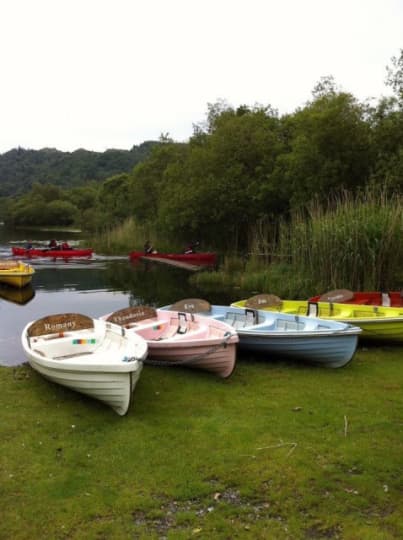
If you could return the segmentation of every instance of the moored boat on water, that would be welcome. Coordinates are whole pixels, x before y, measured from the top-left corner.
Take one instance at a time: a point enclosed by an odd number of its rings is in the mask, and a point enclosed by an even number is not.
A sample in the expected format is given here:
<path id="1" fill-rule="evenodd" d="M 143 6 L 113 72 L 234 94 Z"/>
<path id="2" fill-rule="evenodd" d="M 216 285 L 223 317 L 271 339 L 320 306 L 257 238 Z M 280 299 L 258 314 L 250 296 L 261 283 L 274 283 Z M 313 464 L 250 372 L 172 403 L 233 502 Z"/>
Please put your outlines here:
<path id="1" fill-rule="evenodd" d="M 12 252 L 13 256 L 17 256 L 30 258 L 37 257 L 62 258 L 66 259 L 70 258 L 83 257 L 91 257 L 93 253 L 93 248 L 78 249 L 74 248 L 68 249 L 32 248 L 12 247 Z"/>
<path id="2" fill-rule="evenodd" d="M 132 395 L 142 369 L 143 361 L 147 354 L 147 344 L 138 334 L 127 333 L 119 326 L 75 313 L 67 313 L 48 316 L 26 325 L 21 336 L 21 340 L 24 352 L 32 368 L 49 380 L 104 402 L 120 415 L 126 414 L 131 403 Z"/>
<path id="3" fill-rule="evenodd" d="M 30 283 L 35 272 L 34 268 L 32 266 L 21 261 L 17 261 L 5 259 L 0 260 L 0 282 L 15 287 L 20 288 L 24 287 Z"/>
<path id="4" fill-rule="evenodd" d="M 162 311 L 146 306 L 136 306 L 122 309 L 111 314 L 103 316 L 102 319 L 121 325 L 125 328 L 127 334 L 136 333 L 146 340 L 148 347 L 148 356 L 144 363 L 165 366 L 184 366 L 208 371 L 224 378 L 230 376 L 234 369 L 236 360 L 236 346 L 239 340 L 237 333 L 233 328 L 222 322 L 213 319 L 176 311 Z"/>
<path id="5" fill-rule="evenodd" d="M 150 259 L 165 259 L 174 261 L 183 262 L 195 265 L 216 265 L 216 253 L 212 252 L 181 253 L 161 253 L 155 252 L 146 254 L 144 251 L 134 251 L 128 254 L 131 261 L 135 261 L 139 260 L 143 258 Z"/>
<path id="6" fill-rule="evenodd" d="M 347 289 L 337 289 L 324 293 L 324 294 L 311 297 L 308 301 L 315 302 L 331 302 L 353 304 L 392 307 L 403 307 L 403 291 L 389 291 L 383 292 L 379 291 L 359 292 L 354 292 Z"/>
<path id="7" fill-rule="evenodd" d="M 311 316 L 329 320 L 338 321 L 361 327 L 362 331 L 360 338 L 367 340 L 403 343 L 403 308 L 378 306 L 328 302 L 313 302 L 302 300 L 283 300 L 273 294 L 259 294 L 248 299 L 235 302 L 230 305 L 235 307 L 252 308 L 300 316 Z"/>
<path id="8" fill-rule="evenodd" d="M 353 357 L 357 346 L 358 336 L 361 330 L 355 326 L 314 318 L 272 313 L 255 309 L 238 308 L 229 306 L 211 305 L 206 300 L 196 299 L 186 299 L 169 306 L 164 306 L 161 310 L 176 310 L 201 314 L 229 324 L 239 334 L 239 347 L 243 349 L 268 355 L 268 359 L 275 357 L 283 357 L 294 360 L 307 362 L 327 367 L 336 368 L 346 365 Z"/>

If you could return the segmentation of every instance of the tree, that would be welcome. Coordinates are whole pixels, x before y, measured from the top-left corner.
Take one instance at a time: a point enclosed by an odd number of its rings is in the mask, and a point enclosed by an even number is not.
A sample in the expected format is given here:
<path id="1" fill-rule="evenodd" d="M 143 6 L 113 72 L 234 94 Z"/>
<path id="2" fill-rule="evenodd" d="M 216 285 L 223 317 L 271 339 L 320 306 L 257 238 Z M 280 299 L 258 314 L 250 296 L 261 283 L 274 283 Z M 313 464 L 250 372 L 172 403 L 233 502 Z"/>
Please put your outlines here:
<path id="1" fill-rule="evenodd" d="M 218 245 L 237 247 L 245 247 L 249 226 L 259 216 L 269 211 L 272 203 L 268 200 L 266 186 L 269 181 L 274 164 L 283 144 L 279 136 L 279 121 L 276 113 L 270 108 L 256 107 L 224 108 L 220 102 L 216 107 L 209 107 L 207 132 L 197 129 L 190 141 L 188 152 L 184 160 L 169 164 L 165 170 L 158 214 L 161 226 L 179 236 L 199 237 Z"/>
<path id="2" fill-rule="evenodd" d="M 390 191 L 403 191 L 403 109 L 396 108 L 396 100 L 393 96 L 392 98 L 383 98 L 376 107 L 371 110 L 370 118 L 371 126 L 372 145 L 374 156 L 374 165 L 372 171 L 372 181 L 387 188 Z"/>
<path id="3" fill-rule="evenodd" d="M 370 127 L 365 118 L 366 110 L 351 94 L 342 92 L 336 93 L 331 85 L 329 93 L 319 92 L 318 97 L 301 109 L 283 119 L 283 128 L 290 150 L 278 158 L 276 174 L 278 186 L 282 183 L 282 189 L 288 191 L 291 206 L 303 205 L 314 197 L 318 197 L 324 201 L 333 190 L 347 189 L 354 191 L 368 182 L 373 161 L 371 142 Z"/>
<path id="4" fill-rule="evenodd" d="M 44 223 L 51 225 L 64 225 L 68 226 L 73 224 L 76 220 L 77 215 L 78 211 L 77 207 L 68 201 L 60 200 L 54 200 L 46 205 L 44 219 Z"/>
<path id="5" fill-rule="evenodd" d="M 166 181 L 165 175 L 168 166 L 177 163 L 182 163 L 188 150 L 186 144 L 180 143 L 172 143 L 168 141 L 153 149 L 149 158 L 134 168 L 129 183 L 129 194 L 131 202 L 131 215 L 141 223 L 157 221 L 160 203 L 161 200 L 164 196 L 164 188 Z"/>
<path id="6" fill-rule="evenodd" d="M 393 90 L 399 104 L 400 108 L 403 108 L 403 49 L 401 49 L 399 57 L 392 57 L 391 61 L 392 63 L 392 67 L 388 66 L 387 69 L 387 75 L 386 84 L 390 86 Z"/>
<path id="7" fill-rule="evenodd" d="M 132 212 L 129 194 L 129 174 L 123 173 L 109 178 L 103 182 L 99 190 L 98 203 L 98 209 L 100 220 L 100 226 L 105 225 L 109 226 L 120 223 L 126 218 L 130 216 Z"/>

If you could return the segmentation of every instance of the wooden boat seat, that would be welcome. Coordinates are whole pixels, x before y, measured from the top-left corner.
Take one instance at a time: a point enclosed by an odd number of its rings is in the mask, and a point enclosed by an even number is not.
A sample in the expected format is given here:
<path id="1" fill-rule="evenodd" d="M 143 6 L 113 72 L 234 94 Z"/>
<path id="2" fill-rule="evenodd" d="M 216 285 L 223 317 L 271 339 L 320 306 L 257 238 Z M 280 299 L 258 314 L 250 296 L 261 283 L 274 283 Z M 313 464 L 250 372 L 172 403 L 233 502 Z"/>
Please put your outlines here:
<path id="1" fill-rule="evenodd" d="M 188 325 L 186 317 L 186 313 L 180 312 L 178 314 L 178 326 L 177 333 L 180 334 L 184 334 L 186 333 L 188 329 Z"/>
<path id="2" fill-rule="evenodd" d="M 305 328 L 305 324 L 302 322 L 293 321 L 282 319 L 277 319 L 276 324 L 276 330 L 289 331 L 297 331 L 302 330 Z"/>
<path id="3" fill-rule="evenodd" d="M 271 294 L 258 294 L 246 300 L 245 307 L 255 309 L 261 309 L 271 307 L 277 307 L 281 305 L 282 301 L 278 296 Z"/>
<path id="4" fill-rule="evenodd" d="M 230 326 L 234 326 L 235 322 L 235 320 L 236 314 L 234 313 L 228 312 L 230 313 L 226 313 L 225 317 L 223 318 L 223 322 L 230 325 Z"/>
<path id="5" fill-rule="evenodd" d="M 166 331 L 165 331 L 157 337 L 155 338 L 153 338 L 153 340 L 158 341 L 166 339 L 169 339 L 173 337 L 177 334 L 177 326 L 171 326 L 167 325 L 166 327 Z"/>
<path id="6" fill-rule="evenodd" d="M 209 302 L 205 300 L 196 298 L 191 298 L 187 299 L 184 299 L 176 302 L 169 308 L 173 311 L 177 311 L 189 313 L 200 313 L 207 312 L 211 311 L 211 306 Z"/>
<path id="7" fill-rule="evenodd" d="M 143 306 L 139 306 L 124 308 L 113 313 L 107 317 L 106 321 L 140 332 L 147 330 L 151 330 L 157 326 L 168 327 L 168 323 L 165 321 L 159 321 L 156 309 L 148 306 Z M 178 313 L 178 322 L 177 326 L 173 328 L 166 334 L 160 333 L 158 337 L 152 337 L 149 339 L 165 339 L 168 337 L 173 337 L 176 333 L 183 334 L 188 331 L 188 322 L 186 317 L 186 313 Z M 142 324 L 137 324 L 143 322 Z"/>
<path id="8" fill-rule="evenodd" d="M 155 328 L 158 326 L 164 326 L 164 323 L 161 322 L 161 323 L 156 320 L 148 320 L 148 319 L 143 322 L 139 323 L 134 323 L 126 324 L 125 323 L 124 328 L 128 329 L 132 329 L 137 331 L 141 331 Z"/>
<path id="9" fill-rule="evenodd" d="M 90 352 L 86 351 L 87 352 L 78 352 L 70 354 L 63 355 L 55 357 L 53 357 L 53 360 L 65 360 L 74 358 L 79 357 L 92 355 L 93 353 L 94 352 Z M 39 352 L 40 354 L 44 354 L 39 351 L 36 350 L 36 352 Z"/>
<path id="10" fill-rule="evenodd" d="M 224 319 L 224 322 L 232 326 L 233 328 L 238 329 L 248 327 L 257 324 L 257 315 L 256 310 L 246 309 L 244 313 L 227 312 Z"/>
<path id="11" fill-rule="evenodd" d="M 199 327 L 193 329 L 189 329 L 186 333 L 186 340 L 192 340 L 201 339 L 209 335 L 209 330 L 208 326 L 203 324 Z M 170 327 L 171 331 L 165 333 L 159 337 L 154 340 L 159 341 L 174 338 L 177 334 L 177 329 L 174 327 Z"/>
<path id="12" fill-rule="evenodd" d="M 387 307 L 391 307 L 391 298 L 389 294 L 387 293 L 383 293 L 381 294 L 382 302 L 382 306 Z"/>
<path id="13" fill-rule="evenodd" d="M 140 305 L 138 306 L 130 307 L 121 309 L 109 315 L 106 320 L 113 323 L 124 327 L 131 324 L 148 319 L 157 319 L 157 313 L 155 308 Z"/>
<path id="14" fill-rule="evenodd" d="M 10 270 L 18 268 L 20 265 L 20 263 L 15 261 L 9 260 L 0 260 L 0 270 Z"/>
<path id="15" fill-rule="evenodd" d="M 245 326 L 246 321 L 245 318 L 241 319 L 237 318 L 236 317 L 232 325 L 235 330 L 242 328 L 246 327 Z"/>
<path id="16" fill-rule="evenodd" d="M 318 317 L 319 315 L 319 307 L 317 303 L 315 302 L 308 302 L 307 310 L 306 315 L 310 317 Z"/>
<path id="17" fill-rule="evenodd" d="M 100 348 L 102 341 L 101 335 L 82 333 L 78 334 L 74 333 L 68 333 L 61 336 L 42 336 L 29 338 L 32 350 L 47 358 L 56 360 L 92 354 Z"/>
<path id="18" fill-rule="evenodd" d="M 325 293 L 319 297 L 319 301 L 330 302 L 342 303 L 350 301 L 354 298 L 354 294 L 351 290 L 345 289 L 338 289 L 330 291 Z"/>
<path id="19" fill-rule="evenodd" d="M 40 336 L 49 338 L 56 337 L 63 337 L 64 332 L 81 330 L 94 328 L 94 323 L 93 319 L 85 315 L 74 313 L 67 313 L 65 314 L 57 314 L 44 317 L 36 321 L 28 328 L 27 333 L 28 337 L 36 337 Z"/>

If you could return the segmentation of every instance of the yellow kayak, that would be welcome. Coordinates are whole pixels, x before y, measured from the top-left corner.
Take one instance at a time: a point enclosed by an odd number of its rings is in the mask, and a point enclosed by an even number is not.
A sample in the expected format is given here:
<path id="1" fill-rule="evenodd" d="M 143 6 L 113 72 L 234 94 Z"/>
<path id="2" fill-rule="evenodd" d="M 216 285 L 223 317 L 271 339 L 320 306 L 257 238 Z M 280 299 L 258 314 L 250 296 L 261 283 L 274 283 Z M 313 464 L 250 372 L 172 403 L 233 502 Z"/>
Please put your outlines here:
<path id="1" fill-rule="evenodd" d="M 359 327 L 363 330 L 360 338 L 386 341 L 403 342 L 403 307 L 392 307 L 346 304 L 327 302 L 311 302 L 303 300 L 283 300 L 274 295 L 268 294 L 259 294 L 248 299 L 235 302 L 230 305 L 234 307 L 248 307 L 252 309 L 260 309 L 297 315 L 305 315 L 352 324 Z"/>
<path id="2" fill-rule="evenodd" d="M 32 281 L 32 277 L 35 271 L 31 265 L 24 263 L 20 261 L 6 260 L 0 260 L 0 282 L 9 285 L 16 287 L 21 288 L 25 286 Z"/>

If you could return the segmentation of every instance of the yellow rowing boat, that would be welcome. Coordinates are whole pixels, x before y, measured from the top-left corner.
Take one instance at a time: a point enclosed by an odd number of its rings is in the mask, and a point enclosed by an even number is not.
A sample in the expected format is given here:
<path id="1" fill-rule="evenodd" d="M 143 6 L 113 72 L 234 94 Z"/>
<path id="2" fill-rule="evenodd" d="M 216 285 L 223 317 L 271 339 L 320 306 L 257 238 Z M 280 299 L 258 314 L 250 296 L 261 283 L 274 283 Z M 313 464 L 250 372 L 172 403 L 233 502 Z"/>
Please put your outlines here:
<path id="1" fill-rule="evenodd" d="M 0 282 L 16 287 L 21 288 L 25 286 L 32 281 L 32 277 L 35 272 L 34 268 L 30 265 L 22 262 L 23 261 L 4 260 L 0 260 Z"/>

